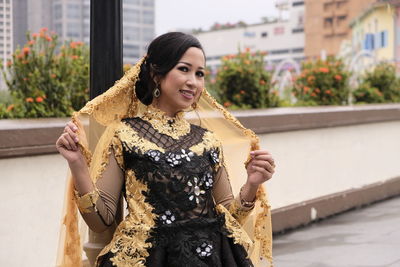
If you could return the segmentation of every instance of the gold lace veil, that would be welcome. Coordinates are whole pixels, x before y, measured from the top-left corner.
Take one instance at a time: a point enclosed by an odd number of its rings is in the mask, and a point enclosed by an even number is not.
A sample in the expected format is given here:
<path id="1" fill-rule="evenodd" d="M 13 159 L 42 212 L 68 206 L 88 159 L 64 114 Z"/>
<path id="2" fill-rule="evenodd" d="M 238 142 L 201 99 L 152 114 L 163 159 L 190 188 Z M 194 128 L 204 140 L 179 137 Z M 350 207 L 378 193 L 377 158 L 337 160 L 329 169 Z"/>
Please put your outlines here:
<path id="1" fill-rule="evenodd" d="M 74 113 L 72 120 L 78 125 L 79 145 L 87 161 L 94 184 L 105 168 L 108 162 L 108 152 L 115 129 L 115 125 L 123 118 L 134 116 L 144 111 L 145 107 L 137 98 L 134 89 L 143 59 L 134 66 L 113 86 L 104 93 L 90 101 L 78 112 Z M 241 187 L 245 183 L 247 175 L 244 165 L 248 160 L 249 151 L 259 149 L 259 141 L 254 132 L 243 127 L 239 121 L 235 118 L 204 90 L 196 108 L 197 116 L 190 111 L 185 115 L 190 121 L 214 132 L 223 145 L 224 157 L 234 195 L 237 195 Z M 82 266 L 82 247 L 85 231 L 81 229 L 83 224 L 74 201 L 72 179 L 70 176 L 67 183 L 56 266 L 69 267 Z M 249 254 L 255 266 L 272 266 L 272 243 L 270 207 L 268 203 L 264 186 L 260 186 L 257 195 L 256 207 L 243 227 L 255 243 Z"/>

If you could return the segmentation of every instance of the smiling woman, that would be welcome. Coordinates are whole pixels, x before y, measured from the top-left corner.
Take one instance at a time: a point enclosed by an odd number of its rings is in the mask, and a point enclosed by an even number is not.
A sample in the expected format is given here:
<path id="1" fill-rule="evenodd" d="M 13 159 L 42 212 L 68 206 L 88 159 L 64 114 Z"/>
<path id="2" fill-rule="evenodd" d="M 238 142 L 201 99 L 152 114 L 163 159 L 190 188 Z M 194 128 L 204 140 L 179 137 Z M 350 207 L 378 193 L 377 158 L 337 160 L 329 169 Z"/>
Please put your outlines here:
<path id="1" fill-rule="evenodd" d="M 273 158 L 267 151 L 258 149 L 258 140 L 253 132 L 245 128 L 227 111 L 220 106 L 204 89 L 205 56 L 200 43 L 193 36 L 177 32 L 172 32 L 158 37 L 149 46 L 147 55 L 107 92 L 91 101 L 69 122 L 56 144 L 59 151 L 68 162 L 72 174 L 70 188 L 83 219 L 94 232 L 102 232 L 117 224 L 112 240 L 100 253 L 96 261 L 96 266 L 239 266 L 257 266 L 261 256 L 271 261 L 271 231 L 269 207 L 261 184 L 271 178 L 275 167 Z M 66 234 L 60 266 L 78 266 L 80 251 L 73 203 L 69 202 L 64 222 Z M 127 203 L 129 214 L 120 222 L 116 221 L 118 203 L 123 195 Z M 200 116 L 200 124 L 190 123 L 185 117 L 185 111 L 194 109 Z M 88 114 L 90 118 L 90 134 L 86 133 L 81 121 Z M 97 144 L 94 152 L 90 151 L 88 144 Z M 224 149 L 235 151 L 225 156 Z M 254 241 L 250 239 L 244 228 L 254 237 Z M 253 219 L 245 225 L 246 219 L 254 215 Z M 246 162 L 246 169 L 241 163 Z M 91 137 L 88 143 L 87 136 Z"/>

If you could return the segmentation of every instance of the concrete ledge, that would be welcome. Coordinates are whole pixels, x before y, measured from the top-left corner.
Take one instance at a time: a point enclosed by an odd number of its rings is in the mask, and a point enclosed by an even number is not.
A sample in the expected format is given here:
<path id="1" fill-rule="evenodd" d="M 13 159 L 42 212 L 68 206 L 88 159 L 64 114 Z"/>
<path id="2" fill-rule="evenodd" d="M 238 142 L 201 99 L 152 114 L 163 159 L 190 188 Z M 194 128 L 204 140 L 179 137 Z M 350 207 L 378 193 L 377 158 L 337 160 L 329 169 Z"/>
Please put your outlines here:
<path id="1" fill-rule="evenodd" d="M 299 203 L 290 205 L 279 209 L 272 210 L 272 217 L 273 233 L 279 233 L 306 225 L 318 220 L 355 208 L 392 197 L 400 195 L 400 176 L 392 179 L 362 187 L 363 188 L 352 189 Z"/>
<path id="2" fill-rule="evenodd" d="M 22 156 L 40 155 L 52 153 L 56 153 L 55 143 L 69 119 L 67 118 L 61 118 L 49 119 L 32 119 L 10 120 L 0 120 L 0 158 L 6 158 Z"/>
<path id="3" fill-rule="evenodd" d="M 232 112 L 241 122 L 244 126 L 253 130 L 258 134 L 300 130 L 322 128 L 344 126 L 360 124 L 400 120 L 400 104 L 372 104 L 368 105 L 348 106 L 329 106 L 305 107 L 275 108 Z"/>
<path id="4" fill-rule="evenodd" d="M 348 106 L 301 107 L 261 109 L 257 110 L 235 111 L 232 113 L 242 122 L 244 126 L 253 130 L 258 134 L 262 134 L 278 132 L 333 127 L 400 120 L 400 104 L 380 104 L 378 105 Z M 44 119 L 0 120 L 0 158 L 37 155 L 51 153 L 56 153 L 55 142 L 69 118 L 55 118 L 49 119 Z"/>

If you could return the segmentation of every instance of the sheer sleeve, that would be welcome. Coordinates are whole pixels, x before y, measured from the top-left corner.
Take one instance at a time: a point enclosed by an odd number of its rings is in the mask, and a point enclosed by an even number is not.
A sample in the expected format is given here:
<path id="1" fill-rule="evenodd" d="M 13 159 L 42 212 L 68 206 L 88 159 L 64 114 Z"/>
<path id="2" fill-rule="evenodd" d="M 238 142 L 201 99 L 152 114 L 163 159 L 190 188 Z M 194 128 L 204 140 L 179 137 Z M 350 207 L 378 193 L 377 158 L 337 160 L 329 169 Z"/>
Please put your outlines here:
<path id="1" fill-rule="evenodd" d="M 120 147 L 117 142 L 113 141 L 113 144 L 110 148 L 110 152 L 107 166 L 101 177 L 98 178 L 93 191 L 81 196 L 76 192 L 76 201 L 83 218 L 91 230 L 98 232 L 103 232 L 114 222 L 124 182 L 124 175 L 122 157 Z"/>
<path id="2" fill-rule="evenodd" d="M 240 194 L 234 197 L 226 168 L 222 163 L 216 174 L 215 179 L 213 190 L 213 195 L 216 205 L 221 204 L 225 207 L 240 224 L 244 224 L 246 219 L 251 212 L 253 208 L 246 207 L 241 204 L 240 198 Z"/>

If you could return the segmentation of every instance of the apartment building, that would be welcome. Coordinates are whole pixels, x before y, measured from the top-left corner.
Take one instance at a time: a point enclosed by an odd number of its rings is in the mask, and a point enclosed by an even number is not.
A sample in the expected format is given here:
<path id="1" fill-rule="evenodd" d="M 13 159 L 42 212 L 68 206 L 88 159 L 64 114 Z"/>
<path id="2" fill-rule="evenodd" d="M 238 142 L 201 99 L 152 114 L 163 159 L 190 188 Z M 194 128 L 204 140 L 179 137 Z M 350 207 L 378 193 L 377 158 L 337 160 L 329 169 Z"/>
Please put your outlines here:
<path id="1" fill-rule="evenodd" d="M 305 0 L 305 56 L 308 58 L 315 58 L 321 56 L 321 54 L 330 55 L 336 55 L 339 51 L 342 41 L 346 39 L 351 39 L 351 30 L 349 26 L 350 22 L 358 16 L 373 3 L 378 0 Z"/>

